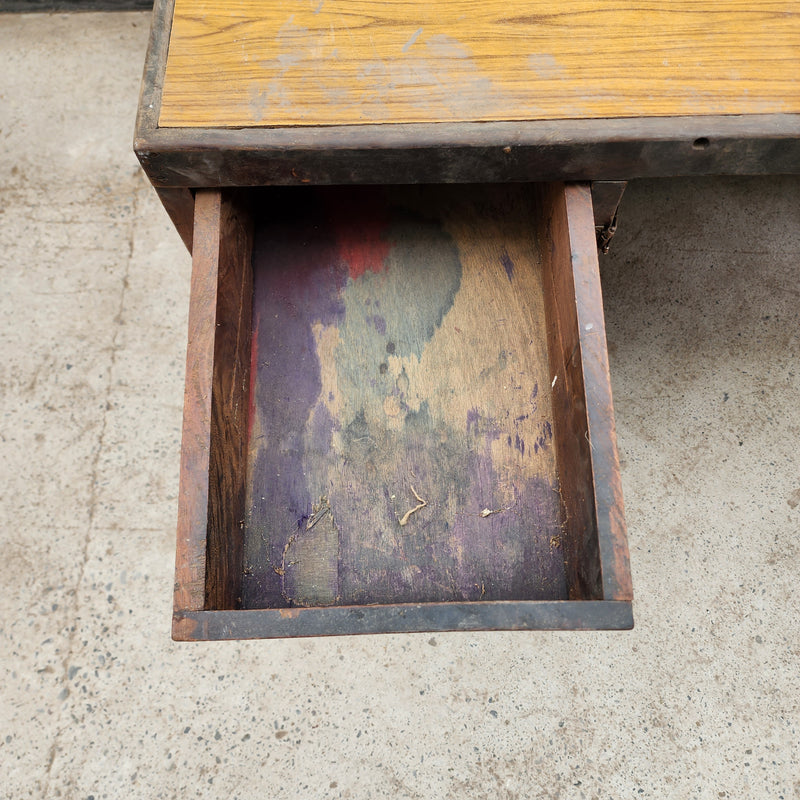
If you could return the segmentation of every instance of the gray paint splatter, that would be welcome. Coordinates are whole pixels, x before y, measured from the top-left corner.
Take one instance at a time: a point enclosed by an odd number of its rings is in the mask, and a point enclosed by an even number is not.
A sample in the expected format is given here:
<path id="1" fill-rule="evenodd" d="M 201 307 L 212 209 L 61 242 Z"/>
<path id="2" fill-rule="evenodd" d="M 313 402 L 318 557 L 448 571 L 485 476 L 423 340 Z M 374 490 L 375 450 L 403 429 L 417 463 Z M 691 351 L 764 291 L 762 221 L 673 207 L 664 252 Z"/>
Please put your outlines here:
<path id="1" fill-rule="evenodd" d="M 417 29 L 407 42 L 403 45 L 402 50 L 403 53 L 407 52 L 411 46 L 415 43 L 424 30 L 421 26 L 419 29 Z"/>

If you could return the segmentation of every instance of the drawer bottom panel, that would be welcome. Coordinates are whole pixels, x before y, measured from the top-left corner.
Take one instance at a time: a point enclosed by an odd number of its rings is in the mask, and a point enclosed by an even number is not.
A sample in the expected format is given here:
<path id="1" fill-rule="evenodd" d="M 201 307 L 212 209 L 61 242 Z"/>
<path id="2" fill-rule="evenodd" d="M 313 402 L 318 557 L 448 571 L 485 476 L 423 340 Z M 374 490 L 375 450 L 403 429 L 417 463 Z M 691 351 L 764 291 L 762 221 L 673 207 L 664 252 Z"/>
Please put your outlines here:
<path id="1" fill-rule="evenodd" d="M 242 600 L 245 608 L 372 603 L 567 598 L 558 478 L 555 456 L 541 257 L 530 224 L 534 211 L 532 196 L 521 187 L 406 187 L 282 192 L 265 198 L 255 210 L 253 330 L 248 461 L 249 495 L 245 519 Z"/>

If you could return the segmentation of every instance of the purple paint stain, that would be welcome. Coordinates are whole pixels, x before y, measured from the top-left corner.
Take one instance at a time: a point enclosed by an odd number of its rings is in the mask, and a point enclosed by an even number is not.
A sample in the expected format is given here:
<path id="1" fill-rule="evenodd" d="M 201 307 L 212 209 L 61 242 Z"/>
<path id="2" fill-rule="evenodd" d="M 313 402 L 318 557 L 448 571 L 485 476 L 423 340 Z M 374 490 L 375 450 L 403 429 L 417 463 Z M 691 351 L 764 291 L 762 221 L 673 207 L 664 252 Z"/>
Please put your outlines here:
<path id="1" fill-rule="evenodd" d="M 514 263 L 506 251 L 504 250 L 501 256 L 501 262 L 504 268 L 510 283 L 513 279 L 514 269 Z"/>
<path id="2" fill-rule="evenodd" d="M 377 332 L 383 337 L 386 333 L 386 322 L 383 316 L 377 315 L 373 315 L 368 319 L 372 324 Z"/>
<path id="3" fill-rule="evenodd" d="M 502 498 L 496 494 L 499 482 L 488 444 L 484 454 L 475 454 L 466 477 L 468 499 L 464 513 L 457 514 L 453 522 L 452 535 L 460 554 L 453 573 L 453 584 L 461 599 L 478 600 L 536 599 L 567 599 L 567 590 L 563 554 L 552 546 L 552 539 L 560 534 L 560 511 L 554 485 L 542 478 L 518 479 L 514 485 L 512 510 L 504 511 Z M 484 518 L 480 513 L 487 508 L 496 512 Z"/>
<path id="4" fill-rule="evenodd" d="M 303 462 L 303 452 L 328 453 L 334 424 L 320 397 L 322 382 L 313 328 L 317 322 L 327 326 L 341 320 L 345 309 L 340 295 L 347 281 L 347 266 L 343 264 L 333 238 L 307 221 L 315 216 L 292 208 L 270 208 L 269 221 L 258 228 L 254 248 L 254 329 L 258 329 L 258 361 L 255 405 L 264 439 L 252 466 L 252 481 L 256 488 L 251 518 L 258 521 L 258 532 L 246 537 L 245 548 L 249 563 L 263 566 L 243 588 L 244 606 L 285 606 L 280 578 L 269 565 L 280 564 L 287 539 L 319 497 L 312 497 Z M 297 248 L 296 242 L 305 241 L 305 247 Z"/>
<path id="5" fill-rule="evenodd" d="M 489 441 L 494 441 L 500 438 L 503 433 L 496 421 L 491 418 L 483 416 L 477 408 L 473 408 L 467 411 L 467 434 L 477 437 L 482 437 Z"/>
<path id="6" fill-rule="evenodd" d="M 515 440 L 515 447 L 524 457 L 525 449 L 525 444 L 523 439 L 516 433 Z"/>
<path id="7" fill-rule="evenodd" d="M 539 434 L 535 443 L 534 444 L 534 452 L 538 453 L 539 449 L 543 450 L 547 448 L 552 440 L 552 424 L 548 421 L 544 421 L 541 426 Z"/>
<path id="8" fill-rule="evenodd" d="M 333 431 L 340 428 L 339 422 L 332 417 L 327 407 L 323 403 L 318 403 L 312 412 L 308 428 L 310 443 L 307 449 L 323 456 L 327 453 L 330 447 Z"/>

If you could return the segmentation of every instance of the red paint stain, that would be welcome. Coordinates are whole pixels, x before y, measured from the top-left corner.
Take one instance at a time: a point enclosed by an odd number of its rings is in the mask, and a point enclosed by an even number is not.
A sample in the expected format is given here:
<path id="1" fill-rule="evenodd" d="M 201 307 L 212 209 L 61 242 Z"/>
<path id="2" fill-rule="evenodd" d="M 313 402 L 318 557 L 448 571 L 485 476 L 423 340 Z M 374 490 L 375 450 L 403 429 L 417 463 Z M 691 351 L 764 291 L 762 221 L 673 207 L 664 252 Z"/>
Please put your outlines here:
<path id="1" fill-rule="evenodd" d="M 355 191 L 347 196 L 338 195 L 336 204 L 328 207 L 337 242 L 340 257 L 348 267 L 348 273 L 351 280 L 356 280 L 368 272 L 379 273 L 385 270 L 385 260 L 392 248 L 386 237 L 388 222 L 384 201 L 375 191 Z"/>

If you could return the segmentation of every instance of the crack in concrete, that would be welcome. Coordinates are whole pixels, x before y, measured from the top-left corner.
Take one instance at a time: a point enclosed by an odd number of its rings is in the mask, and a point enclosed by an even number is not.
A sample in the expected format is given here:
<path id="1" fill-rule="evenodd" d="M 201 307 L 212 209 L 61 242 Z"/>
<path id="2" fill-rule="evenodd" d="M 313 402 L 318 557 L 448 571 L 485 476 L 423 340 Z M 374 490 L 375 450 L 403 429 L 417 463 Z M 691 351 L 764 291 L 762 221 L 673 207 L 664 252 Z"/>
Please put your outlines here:
<path id="1" fill-rule="evenodd" d="M 113 382 L 118 353 L 120 348 L 119 341 L 120 332 L 124 322 L 123 317 L 131 267 L 135 250 L 135 239 L 140 187 L 133 189 L 130 230 L 128 238 L 129 245 L 116 314 L 113 321 L 114 326 L 108 366 L 100 431 L 91 464 L 90 475 L 91 480 L 87 526 L 83 544 L 80 567 L 73 594 L 73 603 L 69 613 L 73 621 L 69 634 L 66 648 L 62 663 L 62 675 L 61 684 L 69 691 L 69 679 L 70 663 L 79 628 L 78 615 L 80 608 L 80 589 L 84 580 L 92 537 L 95 530 L 95 523 L 99 498 L 98 484 L 100 459 L 105 447 L 105 440 L 108 423 L 108 412 L 112 409 L 111 400 L 113 389 Z M 52 769 L 58 753 L 59 743 L 64 727 L 59 727 L 48 751 L 45 778 L 45 796 L 50 796 Z M 59 718 L 63 713 L 63 705 L 59 712 Z"/>

